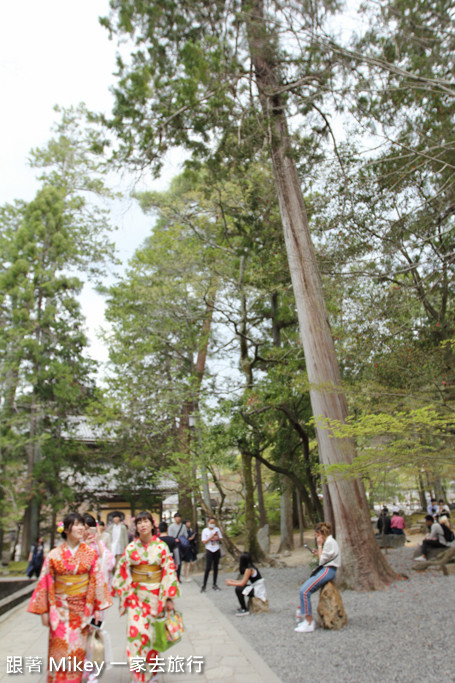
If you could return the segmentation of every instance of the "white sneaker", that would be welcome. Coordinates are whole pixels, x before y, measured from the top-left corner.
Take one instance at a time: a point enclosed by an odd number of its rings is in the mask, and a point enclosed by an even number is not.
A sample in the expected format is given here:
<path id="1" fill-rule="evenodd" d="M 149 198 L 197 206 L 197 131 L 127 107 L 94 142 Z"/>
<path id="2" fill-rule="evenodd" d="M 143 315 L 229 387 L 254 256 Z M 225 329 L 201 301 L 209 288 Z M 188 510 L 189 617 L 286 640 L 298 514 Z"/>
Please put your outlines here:
<path id="1" fill-rule="evenodd" d="M 413 561 L 427 561 L 426 557 L 422 555 L 413 559 L 415 560 Z"/>
<path id="2" fill-rule="evenodd" d="M 315 624 L 314 620 L 310 623 L 305 619 L 293 630 L 296 632 L 313 632 L 315 629 Z"/>

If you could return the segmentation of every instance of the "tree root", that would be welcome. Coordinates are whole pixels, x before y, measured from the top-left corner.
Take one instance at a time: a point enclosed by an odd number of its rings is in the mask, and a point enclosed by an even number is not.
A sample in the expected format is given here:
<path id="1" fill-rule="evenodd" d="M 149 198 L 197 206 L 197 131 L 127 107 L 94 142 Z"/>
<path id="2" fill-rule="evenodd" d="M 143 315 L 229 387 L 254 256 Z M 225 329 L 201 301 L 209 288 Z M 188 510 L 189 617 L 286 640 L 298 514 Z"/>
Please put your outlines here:
<path id="1" fill-rule="evenodd" d="M 416 571 L 423 571 L 429 568 L 441 569 L 446 576 L 448 573 L 444 566 L 455 559 L 455 547 L 446 550 L 440 555 L 433 559 L 428 560 L 424 562 L 419 562 L 411 568 Z"/>

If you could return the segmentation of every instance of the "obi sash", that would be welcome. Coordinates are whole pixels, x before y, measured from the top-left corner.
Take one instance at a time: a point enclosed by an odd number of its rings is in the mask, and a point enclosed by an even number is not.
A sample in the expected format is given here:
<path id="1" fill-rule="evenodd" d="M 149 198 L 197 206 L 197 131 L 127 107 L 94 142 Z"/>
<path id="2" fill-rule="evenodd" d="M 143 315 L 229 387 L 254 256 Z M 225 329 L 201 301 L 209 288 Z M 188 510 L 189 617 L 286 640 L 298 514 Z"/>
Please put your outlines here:
<path id="1" fill-rule="evenodd" d="M 75 575 L 56 575 L 55 580 L 55 587 L 56 593 L 64 594 L 69 597 L 74 597 L 79 596 L 81 597 L 86 594 L 89 583 L 89 576 L 88 572 L 83 574 Z"/>
<path id="2" fill-rule="evenodd" d="M 132 580 L 136 582 L 143 583 L 148 583 L 152 584 L 156 583 L 160 583 L 162 574 L 161 565 L 140 564 L 142 565 L 135 565 L 131 567 L 131 572 Z"/>

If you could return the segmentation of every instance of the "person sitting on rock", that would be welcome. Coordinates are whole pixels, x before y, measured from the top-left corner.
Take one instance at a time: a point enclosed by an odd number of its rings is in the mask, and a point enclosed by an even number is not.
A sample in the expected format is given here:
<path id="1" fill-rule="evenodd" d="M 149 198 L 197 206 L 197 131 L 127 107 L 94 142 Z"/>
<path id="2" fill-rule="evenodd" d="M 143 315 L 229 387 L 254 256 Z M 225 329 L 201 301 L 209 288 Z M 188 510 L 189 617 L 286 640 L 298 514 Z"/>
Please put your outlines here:
<path id="1" fill-rule="evenodd" d="M 440 524 L 444 534 L 445 540 L 449 543 L 453 543 L 455 536 L 450 525 L 450 522 L 447 516 L 443 515 L 438 518 L 439 525 Z"/>
<path id="2" fill-rule="evenodd" d="M 384 534 L 386 535 L 391 533 L 391 520 L 388 514 L 388 509 L 385 505 L 381 511 L 381 512 L 377 521 L 377 528 L 380 535 Z"/>
<path id="3" fill-rule="evenodd" d="M 301 613 L 304 617 L 300 624 L 294 629 L 297 632 L 311 632 L 315 630 L 315 625 L 311 612 L 311 608 L 310 595 L 321 588 L 327 583 L 335 578 L 337 569 L 340 565 L 340 553 L 338 544 L 332 535 L 332 525 L 327 522 L 323 522 L 316 525 L 314 530 L 317 548 L 311 551 L 319 557 L 319 566 L 303 584 L 300 589 L 300 605 Z"/>
<path id="4" fill-rule="evenodd" d="M 248 552 L 244 552 L 240 555 L 239 564 L 239 572 L 242 576 L 240 580 L 226 579 L 226 586 L 235 586 L 235 590 L 240 606 L 236 613 L 236 616 L 245 616 L 249 615 L 249 611 L 246 605 L 245 596 L 253 592 L 255 596 L 266 602 L 267 598 L 265 590 L 264 580 L 259 571 L 252 562 L 251 556 Z"/>
<path id="5" fill-rule="evenodd" d="M 448 543 L 445 538 L 444 532 L 441 526 L 441 524 L 435 521 L 433 515 L 426 515 L 425 519 L 425 523 L 429 531 L 421 546 L 421 555 L 415 558 L 416 561 L 426 561 L 429 549 L 432 548 L 440 548 L 447 547 Z"/>
<path id="6" fill-rule="evenodd" d="M 399 514 L 399 512 L 392 512 L 392 517 L 390 521 L 390 529 L 392 534 L 404 535 L 405 523 L 404 517 Z"/>

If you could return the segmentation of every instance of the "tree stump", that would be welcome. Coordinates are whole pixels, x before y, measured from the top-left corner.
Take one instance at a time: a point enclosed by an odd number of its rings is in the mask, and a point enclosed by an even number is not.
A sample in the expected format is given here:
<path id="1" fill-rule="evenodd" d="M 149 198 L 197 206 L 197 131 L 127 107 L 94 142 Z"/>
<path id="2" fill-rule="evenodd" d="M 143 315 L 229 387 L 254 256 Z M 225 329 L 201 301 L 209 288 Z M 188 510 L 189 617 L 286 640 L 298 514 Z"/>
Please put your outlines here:
<path id="1" fill-rule="evenodd" d="M 258 613 L 268 612 L 270 611 L 268 598 L 265 602 L 259 598 L 255 597 L 250 597 L 248 603 L 248 609 L 251 614 Z"/>
<path id="2" fill-rule="evenodd" d="M 332 630 L 340 630 L 347 622 L 347 617 L 340 592 L 333 583 L 330 581 L 321 588 L 318 608 L 319 624 L 324 628 Z"/>

